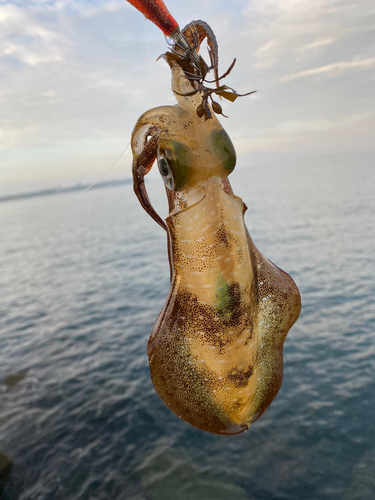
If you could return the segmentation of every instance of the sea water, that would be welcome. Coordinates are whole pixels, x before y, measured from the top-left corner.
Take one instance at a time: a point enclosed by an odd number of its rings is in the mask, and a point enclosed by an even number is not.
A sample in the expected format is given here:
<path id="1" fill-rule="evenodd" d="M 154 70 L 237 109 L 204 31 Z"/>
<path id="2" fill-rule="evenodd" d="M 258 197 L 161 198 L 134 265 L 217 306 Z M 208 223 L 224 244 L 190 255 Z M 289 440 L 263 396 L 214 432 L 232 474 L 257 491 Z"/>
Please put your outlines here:
<path id="1" fill-rule="evenodd" d="M 300 290 L 303 304 L 300 318 L 289 333 L 284 347 L 284 379 L 280 392 L 268 410 L 245 434 L 227 437 L 205 433 L 178 419 L 155 394 L 150 380 L 146 347 L 150 331 L 170 288 L 165 233 L 143 211 L 132 192 L 131 184 L 88 191 L 57 207 L 30 216 L 0 221 L 0 448 L 15 458 L 12 472 L 0 496 L 1 500 L 276 500 L 369 500 L 375 498 L 375 249 L 375 185 L 374 152 L 319 158 L 269 166 L 239 166 L 231 176 L 233 189 L 247 204 L 246 222 L 254 241 L 262 253 L 294 278 Z M 0 202 L 0 217 L 9 217 L 56 204 L 68 196 L 64 194 Z M 157 208 L 165 214 L 164 193 L 155 178 L 148 186 Z"/>

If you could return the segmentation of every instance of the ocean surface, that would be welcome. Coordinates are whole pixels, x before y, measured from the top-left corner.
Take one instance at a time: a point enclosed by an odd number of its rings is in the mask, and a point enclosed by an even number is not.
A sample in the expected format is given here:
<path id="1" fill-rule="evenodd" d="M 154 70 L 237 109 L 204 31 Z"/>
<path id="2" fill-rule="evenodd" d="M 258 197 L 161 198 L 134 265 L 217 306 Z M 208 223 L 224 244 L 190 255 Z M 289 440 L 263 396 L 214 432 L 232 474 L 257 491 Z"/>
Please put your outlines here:
<path id="1" fill-rule="evenodd" d="M 157 396 L 150 380 L 146 347 L 152 325 L 162 307 L 169 288 L 169 276 L 165 233 L 141 209 L 130 184 L 89 191 L 59 206 L 33 215 L 0 221 L 0 448 L 15 458 L 12 472 L 0 496 L 1 500 L 329 500 L 374 500 L 375 492 L 375 152 L 327 157 L 261 167 L 253 165 L 236 169 L 231 178 L 235 193 L 242 197 L 248 207 L 246 222 L 254 241 L 262 253 L 293 276 L 300 289 L 303 307 L 300 318 L 288 335 L 284 350 L 284 381 L 278 396 L 263 416 L 246 433 L 229 437 L 210 434 L 196 429 L 176 417 Z M 68 195 L 62 194 L 0 202 L 0 217 L 9 217 L 58 203 Z M 156 176 L 148 183 L 152 198 L 160 211 L 166 216 L 165 194 Z"/>

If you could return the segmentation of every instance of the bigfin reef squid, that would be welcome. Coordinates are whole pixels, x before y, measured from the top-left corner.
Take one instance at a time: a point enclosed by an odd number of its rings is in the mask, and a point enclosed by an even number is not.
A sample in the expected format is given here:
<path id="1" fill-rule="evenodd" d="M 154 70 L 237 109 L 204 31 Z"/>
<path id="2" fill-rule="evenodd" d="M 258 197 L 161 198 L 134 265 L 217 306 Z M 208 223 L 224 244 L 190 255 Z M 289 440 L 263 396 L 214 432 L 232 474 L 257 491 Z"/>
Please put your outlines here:
<path id="1" fill-rule="evenodd" d="M 143 113 L 135 125 L 132 136 L 134 190 L 144 209 L 167 233 L 171 280 L 169 293 L 164 306 L 153 327 L 148 344 L 148 352 L 151 377 L 156 391 L 167 406 L 178 416 L 199 429 L 224 435 L 241 433 L 263 414 L 280 390 L 283 373 L 283 346 L 287 333 L 299 316 L 301 304 L 300 294 L 292 278 L 260 253 L 254 244 L 244 222 L 244 214 L 247 208 L 242 199 L 233 194 L 228 177 L 235 167 L 236 155 L 232 142 L 215 115 L 215 105 L 208 102 L 213 90 L 204 86 L 205 75 L 213 66 L 218 93 L 227 91 L 228 87 L 219 87 L 217 73 L 217 44 L 211 29 L 203 21 L 194 21 L 181 32 L 196 55 L 205 36 L 210 50 L 211 68 L 202 59 L 186 58 L 186 50 L 177 43 L 163 57 L 170 67 L 172 75 L 172 90 L 177 101 L 177 105 L 157 107 Z M 154 210 L 147 194 L 144 178 L 156 161 L 165 186 L 169 207 L 169 214 L 164 221 Z"/>

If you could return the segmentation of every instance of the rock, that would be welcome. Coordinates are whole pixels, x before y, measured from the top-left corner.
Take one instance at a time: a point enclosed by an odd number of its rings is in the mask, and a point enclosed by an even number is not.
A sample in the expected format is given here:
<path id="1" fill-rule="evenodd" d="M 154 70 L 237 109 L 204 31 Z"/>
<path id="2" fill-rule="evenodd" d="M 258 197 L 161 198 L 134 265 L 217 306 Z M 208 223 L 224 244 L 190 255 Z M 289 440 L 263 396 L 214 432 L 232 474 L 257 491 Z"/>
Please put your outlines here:
<path id="1" fill-rule="evenodd" d="M 17 372 L 7 376 L 3 379 L 3 383 L 9 387 L 10 388 L 17 384 L 18 382 L 22 380 L 26 377 L 26 373 L 24 372 Z"/>
<path id="2" fill-rule="evenodd" d="M 10 473 L 12 466 L 13 461 L 12 460 L 10 456 L 9 456 L 5 453 L 0 451 L 0 489 L 2 488 L 6 480 Z"/>

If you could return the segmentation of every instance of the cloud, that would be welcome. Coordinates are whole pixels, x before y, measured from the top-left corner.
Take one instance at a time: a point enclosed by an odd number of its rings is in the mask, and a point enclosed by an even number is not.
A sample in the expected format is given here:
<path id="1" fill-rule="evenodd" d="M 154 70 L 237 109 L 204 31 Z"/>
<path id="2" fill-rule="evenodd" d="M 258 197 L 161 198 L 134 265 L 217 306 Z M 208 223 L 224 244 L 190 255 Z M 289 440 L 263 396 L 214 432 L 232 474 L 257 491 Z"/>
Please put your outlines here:
<path id="1" fill-rule="evenodd" d="M 289 75 L 279 78 L 278 82 L 284 82 L 315 75 L 322 74 L 326 74 L 331 76 L 335 76 L 340 75 L 343 71 L 350 70 L 354 68 L 367 68 L 375 65 L 375 58 L 369 58 L 365 59 L 352 61 L 346 61 L 338 62 L 298 72 L 294 74 Z"/>
<path id="2" fill-rule="evenodd" d="M 349 60 L 361 57 L 365 59 L 371 57 L 373 53 L 373 44 L 369 43 L 375 32 L 375 11 L 364 8 L 364 2 L 353 2 L 349 0 L 332 0 L 328 2 L 324 0 L 286 0 L 281 2 L 276 0 L 255 0 L 247 5 L 243 14 L 247 22 L 247 40 L 242 40 L 243 44 L 254 47 L 254 66 L 256 70 L 269 69 L 277 70 L 282 68 L 285 75 L 285 69 L 291 69 L 290 74 L 344 60 Z"/>
<path id="3" fill-rule="evenodd" d="M 309 51 L 313 49 L 319 48 L 324 46 L 329 45 L 335 42 L 335 38 L 329 38 L 327 39 L 320 39 L 296 49 L 299 52 Z"/>
<path id="4" fill-rule="evenodd" d="M 317 118 L 309 121 L 297 120 L 291 120 L 282 122 L 277 125 L 276 126 L 266 130 L 261 130 L 256 133 L 255 136 L 269 135 L 274 134 L 290 135 L 301 134 L 308 132 L 321 132 L 327 130 L 343 127 L 365 120 L 370 117 L 368 113 L 364 113 L 357 115 L 351 115 L 339 120 L 332 120 Z"/>
<path id="5" fill-rule="evenodd" d="M 1 28 L 0 43 L 0 58 L 11 57 L 25 64 L 36 65 L 42 63 L 59 61 L 63 58 L 60 44 L 64 38 L 59 34 L 50 29 L 47 29 L 41 22 L 37 20 L 25 9 L 9 4 L 0 7 L 0 24 Z"/>
<path id="6" fill-rule="evenodd" d="M 29 2 L 20 7 L 9 3 L 0 7 L 0 184 L 4 192 L 6 185 L 29 182 L 46 177 L 53 184 L 54 180 L 80 178 L 92 180 L 108 168 L 127 145 L 135 121 L 144 110 L 146 95 L 150 101 L 159 86 L 165 88 L 165 94 L 170 94 L 169 76 L 166 72 L 167 80 L 154 75 L 167 70 L 162 63 L 154 64 L 154 60 L 160 54 L 165 43 L 163 36 L 158 35 L 157 43 L 153 42 L 154 31 L 147 32 L 153 60 L 149 64 L 143 26 L 146 22 L 125 0 L 121 2 Z M 83 12 L 96 7 L 98 13 L 88 18 Z M 130 160 L 125 155 L 123 162 L 127 161 L 130 170 Z"/>
<path id="7" fill-rule="evenodd" d="M 49 42 L 59 37 L 53 30 L 46 29 L 41 22 L 34 19 L 29 10 L 9 4 L 3 6 L 0 6 L 0 23 L 2 26 L 2 38 L 9 36 L 20 37 L 23 35 L 28 35 L 32 37 L 40 38 L 44 41 Z"/>
<path id="8" fill-rule="evenodd" d="M 367 145 L 367 149 L 373 135 L 371 128 L 374 123 L 374 116 L 370 113 L 363 113 L 355 115 L 348 115 L 336 120 L 332 120 L 321 118 L 314 118 L 310 120 L 287 120 L 267 129 L 260 129 L 249 136 L 236 138 L 236 145 L 239 156 L 245 156 L 257 153 L 262 153 L 264 157 L 269 157 L 278 160 L 278 154 L 305 154 L 332 153 L 333 147 L 341 149 L 335 152 L 350 151 L 355 144 Z"/>

